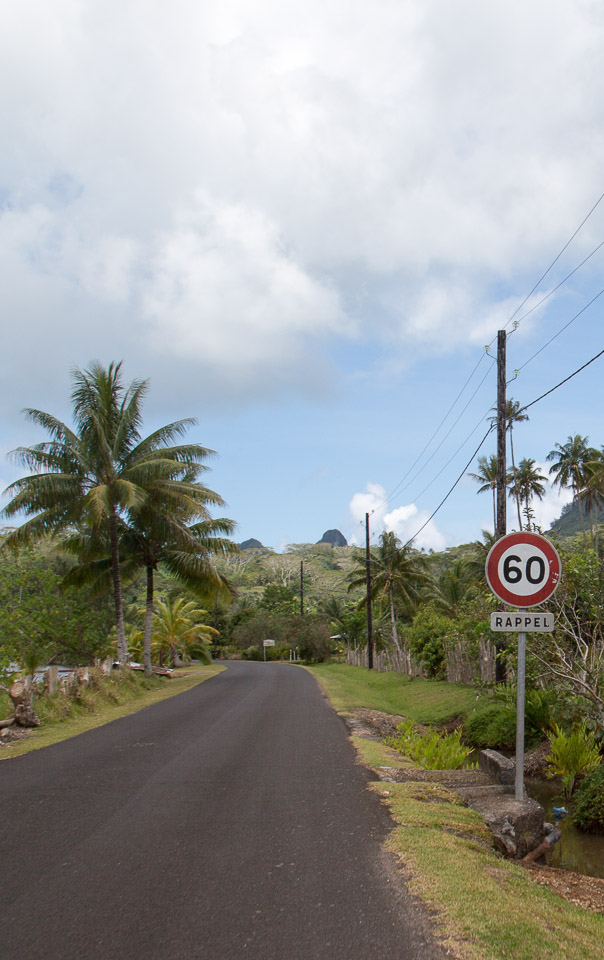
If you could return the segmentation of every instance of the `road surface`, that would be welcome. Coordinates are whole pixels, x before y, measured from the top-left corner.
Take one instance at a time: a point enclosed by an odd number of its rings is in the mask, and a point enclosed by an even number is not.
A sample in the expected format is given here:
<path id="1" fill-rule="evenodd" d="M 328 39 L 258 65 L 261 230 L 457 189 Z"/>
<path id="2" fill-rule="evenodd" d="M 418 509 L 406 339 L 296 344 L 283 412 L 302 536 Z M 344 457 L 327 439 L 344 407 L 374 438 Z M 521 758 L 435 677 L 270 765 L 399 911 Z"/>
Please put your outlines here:
<path id="1" fill-rule="evenodd" d="M 184 693 L 60 744 L 0 763 L 1 838 L 0 857 L 0 957 L 4 960 L 189 960 L 426 960 L 443 955 L 431 940 L 423 911 L 408 895 L 381 846 L 393 824 L 376 796 L 365 789 L 370 775 L 356 761 L 343 721 L 334 713 L 311 674 L 289 664 L 229 663 L 225 672 Z"/>

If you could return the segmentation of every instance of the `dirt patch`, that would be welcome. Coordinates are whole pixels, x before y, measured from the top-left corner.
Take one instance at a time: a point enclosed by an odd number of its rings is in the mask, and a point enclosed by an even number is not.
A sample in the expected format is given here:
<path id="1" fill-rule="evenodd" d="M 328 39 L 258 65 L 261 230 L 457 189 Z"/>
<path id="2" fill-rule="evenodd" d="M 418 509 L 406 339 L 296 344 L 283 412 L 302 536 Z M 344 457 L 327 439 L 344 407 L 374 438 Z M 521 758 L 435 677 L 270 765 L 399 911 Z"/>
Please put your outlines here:
<path id="1" fill-rule="evenodd" d="M 525 767 L 524 765 L 525 776 L 533 778 L 545 779 L 548 767 L 545 758 L 551 754 L 551 744 L 546 740 L 525 753 Z"/>
<path id="2" fill-rule="evenodd" d="M 559 868 L 534 864 L 525 864 L 526 868 L 536 882 L 540 885 L 548 888 L 568 901 L 594 912 L 604 914 L 604 879 L 589 877 Z"/>

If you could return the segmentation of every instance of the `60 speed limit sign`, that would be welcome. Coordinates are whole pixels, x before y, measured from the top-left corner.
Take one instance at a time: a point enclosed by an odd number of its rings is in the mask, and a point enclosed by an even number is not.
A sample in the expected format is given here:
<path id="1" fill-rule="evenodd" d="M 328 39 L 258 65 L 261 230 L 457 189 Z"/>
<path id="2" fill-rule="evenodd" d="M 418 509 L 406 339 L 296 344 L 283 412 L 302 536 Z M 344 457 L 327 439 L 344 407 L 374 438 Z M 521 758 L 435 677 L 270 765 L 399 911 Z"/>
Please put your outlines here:
<path id="1" fill-rule="evenodd" d="M 541 604 L 553 594 L 559 582 L 561 571 L 561 563 L 558 553 L 550 542 L 540 535 L 528 532 L 522 532 L 507 535 L 500 539 L 491 549 L 486 560 L 486 577 L 492 592 L 505 603 L 522 608 Z"/>

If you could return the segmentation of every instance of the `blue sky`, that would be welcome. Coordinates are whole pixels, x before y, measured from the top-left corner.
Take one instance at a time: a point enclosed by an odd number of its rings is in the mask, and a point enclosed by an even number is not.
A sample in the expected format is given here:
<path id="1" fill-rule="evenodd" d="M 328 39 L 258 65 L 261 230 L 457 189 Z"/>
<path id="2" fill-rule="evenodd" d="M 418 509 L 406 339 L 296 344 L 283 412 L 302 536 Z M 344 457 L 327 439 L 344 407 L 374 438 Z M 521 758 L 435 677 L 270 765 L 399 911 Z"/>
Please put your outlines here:
<path id="1" fill-rule="evenodd" d="M 462 0 L 452 5 L 420 0 L 345 5 L 344 0 L 208 3 L 98 0 L 32 0 L 0 8 L 0 116 L 4 138 L 0 180 L 0 278 L 3 324 L 0 481 L 4 487 L 19 474 L 3 455 L 19 444 L 42 438 L 23 422 L 21 407 L 34 405 L 68 419 L 69 371 L 93 360 L 123 360 L 126 377 L 150 377 L 146 428 L 186 415 L 200 420 L 191 436 L 219 452 L 207 481 L 226 498 L 240 541 L 251 536 L 280 549 L 290 542 L 316 541 L 329 526 L 357 536 L 364 511 L 370 509 L 375 537 L 385 526 L 411 538 L 453 485 L 485 430 L 484 417 L 495 401 L 495 366 L 487 356 L 425 456 L 400 485 L 494 336 L 507 321 L 603 193 L 604 76 L 601 71 L 604 13 L 598 3 L 557 0 L 527 4 Z M 603 249 L 544 304 L 524 318 L 508 342 L 508 370 L 522 368 L 509 393 L 524 404 L 549 389 L 602 349 L 603 296 L 524 368 L 525 362 L 603 287 Z M 530 411 L 530 422 L 515 430 L 516 453 L 543 462 L 553 445 L 578 432 L 604 444 L 601 414 L 602 359 Z M 491 501 L 465 476 L 416 543 L 436 549 L 477 538 L 491 523 Z M 518 316 L 547 294 L 604 239 L 603 200 Z M 568 498 L 549 490 L 538 518 L 546 527 Z M 494 453 L 493 437 L 481 452 Z"/>

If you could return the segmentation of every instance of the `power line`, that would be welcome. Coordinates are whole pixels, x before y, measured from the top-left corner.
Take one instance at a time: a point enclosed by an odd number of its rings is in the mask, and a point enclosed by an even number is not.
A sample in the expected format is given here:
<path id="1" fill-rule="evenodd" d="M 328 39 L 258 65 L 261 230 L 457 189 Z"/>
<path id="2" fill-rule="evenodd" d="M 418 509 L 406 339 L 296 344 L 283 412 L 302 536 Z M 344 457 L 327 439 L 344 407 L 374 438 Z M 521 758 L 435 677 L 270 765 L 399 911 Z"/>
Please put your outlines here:
<path id="1" fill-rule="evenodd" d="M 486 414 L 483 414 L 471 432 L 443 466 L 440 471 L 436 474 L 416 497 L 414 497 L 414 500 L 418 499 L 424 495 L 424 494 L 441 475 L 463 448 L 468 441 L 484 422 L 486 418 Z M 487 413 L 492 409 L 490 406 L 486 413 Z"/>
<path id="2" fill-rule="evenodd" d="M 461 418 L 471 402 L 474 398 L 490 372 L 491 367 L 487 372 L 452 426 L 425 464 L 415 476 L 400 492 L 402 493 L 412 482 L 418 478 L 441 447 Z M 455 458 L 484 421 L 486 414 L 483 414 L 478 422 L 457 448 L 440 470 L 420 493 L 414 499 L 422 496 L 438 478 Z M 393 490 L 383 499 L 376 503 L 371 512 L 371 516 L 377 510 L 389 503 L 401 484 L 402 479 Z M 356 532 L 357 526 L 362 526 L 364 520 L 360 520 L 351 530 L 350 536 L 354 532 Z"/>
<path id="3" fill-rule="evenodd" d="M 416 533 L 403 545 L 403 549 L 411 544 L 437 514 L 463 477 L 482 447 L 488 437 L 495 427 L 491 424 L 465 467 L 434 511 L 422 525 Z"/>
<path id="4" fill-rule="evenodd" d="M 587 221 L 594 212 L 604 197 L 604 193 L 602 193 L 596 202 L 569 239 L 564 245 L 560 251 L 521 303 L 512 314 L 505 326 L 506 330 L 516 315 L 527 302 L 540 284 L 550 272 L 554 266 L 578 234 Z"/>
<path id="5" fill-rule="evenodd" d="M 603 192 L 597 200 L 559 252 L 528 293 L 511 315 L 505 325 L 506 330 L 513 321 L 517 314 L 527 302 L 542 282 L 547 276 L 595 211 L 604 198 Z M 475 374 L 480 364 L 484 358 L 485 353 L 483 353 L 443 418 L 424 447 L 411 466 L 404 475 L 387 496 L 383 503 L 388 503 L 396 493 L 400 490 L 402 485 L 418 463 L 419 463 L 432 442 L 449 416 Z M 604 245 L 604 240 L 586 257 L 562 280 L 544 297 L 534 306 L 524 314 L 517 322 L 519 323 L 548 299 L 565 283 Z M 451 432 L 449 431 L 418 473 L 414 479 L 426 468 Z M 488 345 L 489 350 L 497 338 L 495 335 Z M 545 347 L 550 344 L 555 337 L 541 348 L 545 350 Z M 453 425 L 452 430 L 461 417 L 460 415 Z M 467 409 L 468 403 L 462 413 Z M 484 382 L 484 377 L 480 385 Z"/>
<path id="6" fill-rule="evenodd" d="M 458 484 L 485 442 L 487 438 L 494 428 L 492 424 L 478 446 L 471 459 L 432 514 L 419 529 L 404 545 L 405 547 L 412 543 L 439 511 Z M 576 370 L 561 381 L 534 400 L 520 408 L 517 413 L 524 412 L 554 392 L 572 379 L 598 359 L 604 355 L 604 348 Z"/>
<path id="7" fill-rule="evenodd" d="M 552 296 L 583 266 L 604 246 L 604 241 L 602 241 L 582 261 L 540 300 L 517 320 L 516 323 L 519 324 L 527 317 L 536 310 Z M 512 330 L 509 335 L 510 337 L 516 330 Z"/>
<path id="8" fill-rule="evenodd" d="M 401 489 L 402 485 L 426 452 L 453 410 L 477 371 L 485 355 L 489 357 L 488 351 L 496 339 L 496 335 L 488 345 L 486 350 L 481 356 L 449 408 L 424 447 L 404 475 L 386 496 L 373 510 L 390 502 L 395 494 L 405 489 L 420 475 L 438 452 L 467 409 L 489 372 L 485 376 L 451 428 L 413 479 Z M 604 193 L 602 193 L 568 240 L 508 319 L 504 328 L 508 328 L 514 319 L 574 240 L 604 198 Z M 516 321 L 516 326 L 547 300 L 583 266 L 604 245 L 604 240 L 544 297 Z M 527 365 L 592 304 L 604 291 L 604 289 L 530 358 L 518 370 L 522 369 Z M 432 484 L 455 457 L 475 431 L 476 426 L 452 456 L 419 496 Z"/>
<path id="9" fill-rule="evenodd" d="M 603 349 L 571 374 L 530 403 L 519 409 L 518 413 L 523 412 L 533 406 L 568 382 L 585 369 L 596 360 L 604 355 L 604 349 Z"/>
<path id="10" fill-rule="evenodd" d="M 416 474 L 400 491 L 402 493 L 412 483 L 418 478 L 441 448 L 450 435 L 457 424 L 482 386 L 491 371 L 492 367 L 487 371 L 463 409 L 449 430 L 423 466 Z M 441 473 L 462 448 L 478 427 L 475 427 L 457 449 L 450 459 L 437 476 Z M 420 492 L 419 496 L 423 495 Z"/>
<path id="11" fill-rule="evenodd" d="M 443 425 L 446 421 L 485 357 L 486 353 L 483 353 L 457 395 L 455 399 L 420 453 L 404 475 L 387 496 L 384 503 L 386 503 L 398 492 L 400 487 L 404 482 L 425 453 Z M 429 458 L 431 459 L 440 448 L 440 445 Z M 422 469 L 425 469 L 430 460 L 428 460 Z M 484 381 L 484 378 L 479 385 L 479 388 Z M 422 472 L 420 470 L 414 479 Z M 462 413 L 467 409 L 467 404 Z M 459 419 L 452 425 L 455 426 Z M 449 434 L 447 434 L 444 439 L 446 439 Z"/>
<path id="12" fill-rule="evenodd" d="M 518 369 L 518 373 L 522 370 L 544 350 L 581 315 L 604 293 L 604 288 L 602 288 L 588 303 L 565 324 L 544 344 L 527 360 Z"/>

